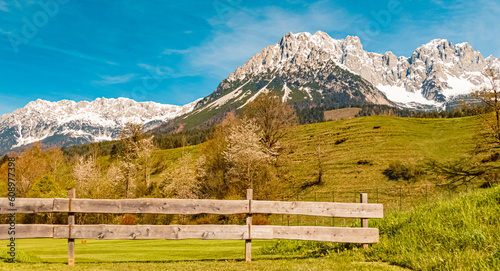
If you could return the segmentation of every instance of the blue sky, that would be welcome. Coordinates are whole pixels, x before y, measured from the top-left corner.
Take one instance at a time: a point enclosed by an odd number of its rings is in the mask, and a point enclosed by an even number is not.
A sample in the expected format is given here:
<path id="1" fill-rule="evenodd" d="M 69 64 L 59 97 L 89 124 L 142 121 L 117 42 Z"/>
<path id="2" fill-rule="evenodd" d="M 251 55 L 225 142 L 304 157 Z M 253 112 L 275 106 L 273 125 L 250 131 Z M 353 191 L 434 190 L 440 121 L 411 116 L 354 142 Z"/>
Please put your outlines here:
<path id="1" fill-rule="evenodd" d="M 229 73 L 267 45 L 274 44 L 288 32 L 314 32 L 321 30 L 338 39 L 351 35 L 359 36 L 366 50 L 383 53 L 390 50 L 397 55 L 409 56 L 415 48 L 435 38 L 445 38 L 455 43 L 468 42 L 485 56 L 492 55 L 500 58 L 500 25 L 499 21 L 500 3 L 496 0 L 463 1 L 417 0 L 358 1 L 244 0 L 194 0 L 190 1 L 152 0 L 145 1 L 117 0 L 109 1 L 87 0 L 0 0 L 0 114 L 11 112 L 38 98 L 53 101 L 68 99 L 77 101 L 104 98 L 128 97 L 137 100 L 181 105 L 210 94 Z"/>

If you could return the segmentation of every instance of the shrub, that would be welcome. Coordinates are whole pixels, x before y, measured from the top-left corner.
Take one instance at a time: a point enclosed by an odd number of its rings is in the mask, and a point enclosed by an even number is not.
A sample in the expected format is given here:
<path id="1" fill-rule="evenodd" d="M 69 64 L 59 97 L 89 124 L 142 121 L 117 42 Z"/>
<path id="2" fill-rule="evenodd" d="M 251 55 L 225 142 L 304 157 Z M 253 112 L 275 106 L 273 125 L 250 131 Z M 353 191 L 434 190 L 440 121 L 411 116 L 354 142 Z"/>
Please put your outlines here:
<path id="1" fill-rule="evenodd" d="M 362 160 L 358 160 L 357 163 L 359 165 L 370 165 L 374 164 L 370 161 L 365 159 L 360 159 Z"/>
<path id="2" fill-rule="evenodd" d="M 424 171 L 417 166 L 416 166 L 409 164 L 406 165 L 399 161 L 396 161 L 391 163 L 388 168 L 383 171 L 383 174 L 391 180 L 393 180 L 416 181 L 420 176 L 424 174 Z"/>
<path id="3" fill-rule="evenodd" d="M 252 224 L 255 225 L 270 225 L 270 223 L 265 215 L 257 214 L 252 216 Z"/>
<path id="4" fill-rule="evenodd" d="M 338 145 L 343 143 L 349 139 L 345 137 L 342 138 L 340 138 L 335 141 L 335 145 Z"/>
<path id="5" fill-rule="evenodd" d="M 136 225 L 137 223 L 137 219 L 135 215 L 130 214 L 127 214 L 123 215 L 120 225 Z"/>

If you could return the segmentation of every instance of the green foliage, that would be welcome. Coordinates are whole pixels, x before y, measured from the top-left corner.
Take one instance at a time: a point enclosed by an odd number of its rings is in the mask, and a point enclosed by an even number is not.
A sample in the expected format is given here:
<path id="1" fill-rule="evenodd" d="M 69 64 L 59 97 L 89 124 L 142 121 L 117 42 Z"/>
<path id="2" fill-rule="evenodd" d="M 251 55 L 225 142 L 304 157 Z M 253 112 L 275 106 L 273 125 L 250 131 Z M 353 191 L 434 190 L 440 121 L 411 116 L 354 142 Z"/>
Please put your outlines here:
<path id="1" fill-rule="evenodd" d="M 34 253 L 32 252 L 18 251 L 20 250 L 16 251 L 16 255 L 15 262 L 18 263 L 41 263 L 42 261 L 43 260 Z M 1 247 L 0 252 L 0 261 L 7 262 L 9 258 L 11 258 L 9 254 L 7 254 L 8 250 Z M 9 262 L 8 265 L 13 265 L 13 264 Z M 10 269 L 5 269 L 8 270 Z"/>
<path id="2" fill-rule="evenodd" d="M 265 246 L 260 249 L 258 253 L 265 255 L 293 255 L 303 257 L 321 257 L 327 255 L 337 247 L 337 245 L 333 243 L 325 242 L 306 241 L 292 240 L 278 240 L 272 245 Z"/>
<path id="3" fill-rule="evenodd" d="M 209 136 L 213 133 L 215 125 L 211 124 L 206 127 L 207 128 L 192 129 L 175 133 L 155 133 L 155 142 L 159 149 L 169 149 L 182 147 L 186 145 L 197 145 L 202 143 L 206 141 Z"/>
<path id="4" fill-rule="evenodd" d="M 28 197 L 33 198 L 57 198 L 66 197 L 67 195 L 65 190 L 63 190 L 55 180 L 54 175 L 50 174 L 46 174 L 35 182 L 28 193 Z"/>
<path id="5" fill-rule="evenodd" d="M 8 161 L 9 158 L 8 155 L 4 155 L 0 161 L 0 166 L 1 166 Z"/>
<path id="6" fill-rule="evenodd" d="M 295 107 L 297 112 L 297 116 L 300 124 L 308 124 L 312 123 L 323 122 L 325 121 L 324 114 L 325 109 L 320 107 L 312 107 L 310 108 L 308 107 L 304 109 L 300 109 L 297 107 Z"/>
<path id="7" fill-rule="evenodd" d="M 424 174 L 424 170 L 417 166 L 409 164 L 404 164 L 398 160 L 394 162 L 390 163 L 388 168 L 383 171 L 383 174 L 391 180 L 415 181 Z"/>

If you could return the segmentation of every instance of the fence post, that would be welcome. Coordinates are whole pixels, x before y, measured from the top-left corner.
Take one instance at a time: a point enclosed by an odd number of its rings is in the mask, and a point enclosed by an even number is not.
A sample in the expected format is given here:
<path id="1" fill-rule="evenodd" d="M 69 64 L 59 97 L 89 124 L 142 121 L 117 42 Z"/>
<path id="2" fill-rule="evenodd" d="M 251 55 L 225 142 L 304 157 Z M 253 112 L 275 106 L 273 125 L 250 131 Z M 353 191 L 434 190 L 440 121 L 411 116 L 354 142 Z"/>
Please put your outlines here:
<path id="1" fill-rule="evenodd" d="M 245 258 L 247 262 L 251 262 L 251 247 L 252 249 L 251 242 L 251 235 L 252 215 L 252 210 L 251 210 L 253 195 L 253 189 L 247 189 L 247 199 L 249 202 L 249 208 L 246 220 L 246 223 L 248 227 L 248 239 L 245 240 Z"/>
<path id="2" fill-rule="evenodd" d="M 428 186 L 426 183 L 426 204 L 428 201 Z"/>
<path id="3" fill-rule="evenodd" d="M 332 202 L 335 202 L 335 193 L 336 192 L 332 191 Z M 334 220 L 334 217 L 332 217 L 332 226 L 333 228 L 335 224 Z"/>
<path id="4" fill-rule="evenodd" d="M 75 219 L 74 214 L 75 213 L 71 212 L 72 199 L 75 198 L 75 188 L 72 188 L 68 190 L 69 205 L 68 214 L 68 235 L 69 233 L 68 240 L 68 265 L 72 267 L 75 263 L 75 240 L 71 237 L 72 227 L 75 223 Z"/>
<path id="5" fill-rule="evenodd" d="M 297 226 L 301 225 L 300 224 L 300 218 L 298 214 L 297 216 Z M 297 193 L 297 203 L 299 200 L 299 193 Z"/>
<path id="6" fill-rule="evenodd" d="M 315 192 L 315 196 L 314 200 L 316 203 L 317 199 L 317 192 Z M 317 226 L 317 216 L 313 217 L 315 218 L 315 226 Z"/>
<path id="7" fill-rule="evenodd" d="M 282 226 L 284 226 L 284 214 L 282 214 Z M 282 194 L 282 200 L 284 203 L 284 197 Z"/>
<path id="8" fill-rule="evenodd" d="M 360 196 L 360 203 L 366 204 L 368 203 L 367 194 L 368 193 L 361 193 Z M 364 218 L 361 218 L 361 227 L 364 228 L 368 228 L 368 219 Z M 368 249 L 368 244 L 363 244 L 363 248 L 366 249 Z"/>
<path id="9" fill-rule="evenodd" d="M 400 210 L 402 210 L 402 188 L 400 185 L 400 194 L 399 192 L 400 196 Z"/>

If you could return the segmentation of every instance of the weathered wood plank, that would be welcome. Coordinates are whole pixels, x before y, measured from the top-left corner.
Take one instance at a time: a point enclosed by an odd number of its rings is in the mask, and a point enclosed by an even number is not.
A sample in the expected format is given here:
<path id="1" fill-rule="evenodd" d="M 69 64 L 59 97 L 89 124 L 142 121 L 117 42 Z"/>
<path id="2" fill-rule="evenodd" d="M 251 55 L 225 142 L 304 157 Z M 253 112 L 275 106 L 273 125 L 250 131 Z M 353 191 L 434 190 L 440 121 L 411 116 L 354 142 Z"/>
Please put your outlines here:
<path id="1" fill-rule="evenodd" d="M 38 224 L 15 224 L 15 235 L 13 236 L 8 234 L 9 229 L 11 225 L 4 224 L 0 224 L 0 240 L 10 239 L 10 237 L 15 237 L 16 239 L 39 238 L 53 238 L 53 231 L 54 225 Z"/>
<path id="2" fill-rule="evenodd" d="M 139 213 L 162 214 L 199 214 L 203 213 L 216 214 L 237 214 L 248 213 L 249 209 L 247 200 L 218 200 L 196 199 L 74 199 L 72 202 L 72 212 L 79 213 Z M 304 202 L 264 201 L 252 200 L 252 213 L 258 213 L 281 214 L 360 218 L 383 218 L 383 204 L 340 203 L 320 202 Z M 17 213 L 69 212 L 69 199 L 16 198 L 16 203 Z M 4 214 L 13 213 L 8 208 L 9 203 L 7 198 L 0 198 L 0 214 Z"/>
<path id="3" fill-rule="evenodd" d="M 10 206 L 10 201 L 6 198 L 0 198 L 0 214 L 19 213 L 33 213 L 52 212 L 54 200 L 53 198 L 16 198 L 14 207 Z M 15 211 L 11 211 L 12 208 L 18 209 Z"/>
<path id="4" fill-rule="evenodd" d="M 256 231 L 261 230 L 261 228 L 273 228 L 273 239 L 287 239 L 300 240 L 323 241 L 333 242 L 356 243 L 375 243 L 379 241 L 379 230 L 375 228 L 357 228 L 335 227 L 298 226 L 258 226 L 254 225 L 251 229 Z"/>
<path id="5" fill-rule="evenodd" d="M 80 239 L 169 239 L 173 240 L 190 239 L 208 239 L 244 240 L 249 238 L 248 233 L 248 227 L 245 225 L 214 225 L 73 225 L 71 238 Z M 355 243 L 375 243 L 379 241 L 379 231 L 375 228 L 355 228 L 333 227 L 298 226 L 270 226 L 252 225 L 252 231 L 251 235 L 252 239 L 287 239 Z M 17 224 L 15 239 L 38 238 L 46 238 L 67 239 L 69 236 L 69 226 L 65 225 L 23 224 Z M 9 225 L 0 225 L 0 240 L 9 239 L 8 230 Z"/>
<path id="6" fill-rule="evenodd" d="M 335 217 L 358 218 L 383 218 L 383 204 L 371 204 L 349 203 L 314 202 L 304 202 L 296 201 L 292 202 L 276 201 L 257 201 L 252 201 L 252 213 L 284 214 L 295 215 L 303 215 L 320 216 Z"/>
<path id="7" fill-rule="evenodd" d="M 186 214 L 184 215 L 208 213 L 209 214 L 240 214 L 248 212 L 248 201 L 244 200 L 219 200 L 197 199 L 158 199 L 143 198 L 139 199 L 76 199 L 72 200 L 72 212 L 79 213 L 138 213 L 161 214 Z M 55 199 L 54 204 L 54 212 L 68 212 L 68 208 L 69 204 L 68 199 Z"/>
<path id="8" fill-rule="evenodd" d="M 192 239 L 225 239 L 244 240 L 249 238 L 248 231 L 248 226 L 244 225 L 151 225 L 76 225 L 72 227 L 71 237 L 78 239 L 167 239 L 171 240 Z M 273 233 L 272 228 L 263 228 L 252 232 L 256 239 L 272 239 Z M 69 237 L 69 226 L 56 226 L 54 229 L 54 238 L 64 239 Z"/>

